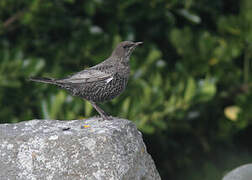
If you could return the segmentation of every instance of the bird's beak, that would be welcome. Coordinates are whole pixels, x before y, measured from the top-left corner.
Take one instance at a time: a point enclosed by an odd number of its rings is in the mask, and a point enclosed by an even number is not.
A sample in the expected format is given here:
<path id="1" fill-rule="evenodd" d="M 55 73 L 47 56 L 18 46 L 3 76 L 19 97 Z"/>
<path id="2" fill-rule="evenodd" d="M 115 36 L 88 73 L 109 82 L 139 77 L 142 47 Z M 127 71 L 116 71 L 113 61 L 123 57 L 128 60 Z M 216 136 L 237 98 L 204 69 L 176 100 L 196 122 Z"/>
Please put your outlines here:
<path id="1" fill-rule="evenodd" d="M 137 46 L 143 44 L 143 42 L 135 42 L 135 46 Z"/>

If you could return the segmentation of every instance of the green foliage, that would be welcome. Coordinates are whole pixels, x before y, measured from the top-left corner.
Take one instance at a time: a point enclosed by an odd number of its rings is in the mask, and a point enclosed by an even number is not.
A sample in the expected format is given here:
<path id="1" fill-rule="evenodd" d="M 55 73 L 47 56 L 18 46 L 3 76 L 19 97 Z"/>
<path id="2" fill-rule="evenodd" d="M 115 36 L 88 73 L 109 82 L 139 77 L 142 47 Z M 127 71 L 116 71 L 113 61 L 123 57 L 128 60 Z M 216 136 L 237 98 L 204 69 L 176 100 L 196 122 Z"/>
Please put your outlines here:
<path id="1" fill-rule="evenodd" d="M 21 0 L 17 1 L 7 0 L 0 0 L 0 123 L 10 123 L 28 120 L 35 118 L 60 119 L 65 120 L 87 118 L 96 114 L 91 105 L 82 99 L 70 96 L 64 91 L 48 85 L 32 83 L 26 80 L 31 76 L 47 76 L 59 78 L 100 62 L 107 57 L 118 42 L 125 40 L 144 41 L 144 45 L 138 48 L 133 54 L 131 59 L 132 75 L 126 90 L 121 96 L 101 107 L 113 115 L 127 118 L 133 121 L 144 134 L 148 149 L 156 162 L 163 179 L 186 179 L 190 180 L 207 179 L 220 179 L 224 172 L 243 163 L 251 161 L 251 154 L 246 152 L 252 150 L 249 137 L 252 126 L 252 95 L 251 91 L 252 83 L 251 64 L 252 54 L 252 0 L 234 1 L 214 0 L 210 1 L 204 0 L 197 1 L 193 0 L 148 1 L 140 0 L 115 1 L 89 0 L 84 1 L 70 0 L 53 1 L 49 0 Z"/>

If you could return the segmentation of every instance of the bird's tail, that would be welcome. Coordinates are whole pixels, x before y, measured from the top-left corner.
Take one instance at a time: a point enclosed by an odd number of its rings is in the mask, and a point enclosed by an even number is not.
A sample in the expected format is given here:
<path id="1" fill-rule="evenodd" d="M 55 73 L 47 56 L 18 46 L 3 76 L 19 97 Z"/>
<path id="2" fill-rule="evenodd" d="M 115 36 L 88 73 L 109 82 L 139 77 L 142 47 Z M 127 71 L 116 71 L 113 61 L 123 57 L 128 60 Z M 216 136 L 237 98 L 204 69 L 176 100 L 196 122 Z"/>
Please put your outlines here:
<path id="1" fill-rule="evenodd" d="M 57 83 L 55 79 L 50 78 L 36 77 L 30 77 L 29 80 L 32 81 L 45 83 L 58 85 L 57 84 Z"/>

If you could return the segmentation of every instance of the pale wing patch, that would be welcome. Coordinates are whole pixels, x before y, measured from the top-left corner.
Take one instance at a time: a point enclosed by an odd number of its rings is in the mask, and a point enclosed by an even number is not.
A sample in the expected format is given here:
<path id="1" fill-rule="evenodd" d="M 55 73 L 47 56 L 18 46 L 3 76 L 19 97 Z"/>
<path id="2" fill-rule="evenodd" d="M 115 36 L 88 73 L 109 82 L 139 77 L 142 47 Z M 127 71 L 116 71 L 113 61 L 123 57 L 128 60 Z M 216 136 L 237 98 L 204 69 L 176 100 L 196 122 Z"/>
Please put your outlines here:
<path id="1" fill-rule="evenodd" d="M 96 81 L 105 80 L 107 84 L 109 82 L 113 79 L 113 76 L 111 80 L 111 74 L 104 72 L 103 72 L 99 70 L 94 70 L 88 69 L 90 70 L 85 70 L 75 74 L 65 79 L 58 80 L 58 82 L 67 83 L 81 83 L 92 82 Z"/>
<path id="2" fill-rule="evenodd" d="M 107 84 L 114 79 L 112 78 L 114 77 L 111 77 L 105 80 L 106 81 L 106 85 Z"/>

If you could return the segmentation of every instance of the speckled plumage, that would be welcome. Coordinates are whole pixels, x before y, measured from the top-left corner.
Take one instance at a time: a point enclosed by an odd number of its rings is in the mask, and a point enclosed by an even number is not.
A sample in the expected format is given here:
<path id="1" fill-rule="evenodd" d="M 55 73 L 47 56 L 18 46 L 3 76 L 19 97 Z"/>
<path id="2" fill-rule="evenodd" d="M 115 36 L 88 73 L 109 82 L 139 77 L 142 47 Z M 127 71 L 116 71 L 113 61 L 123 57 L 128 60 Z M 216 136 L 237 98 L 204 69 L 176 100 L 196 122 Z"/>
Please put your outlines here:
<path id="1" fill-rule="evenodd" d="M 119 95 L 125 89 L 128 79 L 128 77 L 122 77 L 124 76 L 120 73 L 114 73 L 111 77 L 91 82 L 81 83 L 66 83 L 58 84 L 58 86 L 68 90 L 73 96 L 78 96 L 91 101 L 96 102 L 102 102 L 110 100 Z"/>
<path id="2" fill-rule="evenodd" d="M 103 119 L 109 119 L 105 112 L 96 105 L 97 102 L 102 102 L 110 100 L 114 98 L 123 92 L 126 87 L 128 80 L 130 72 L 130 68 L 129 63 L 130 56 L 134 49 L 143 42 L 137 42 L 125 41 L 120 43 L 119 43 L 108 59 L 97 65 L 74 74 L 66 78 L 61 79 L 41 78 L 30 78 L 30 80 L 40 82 L 52 84 L 56 85 L 61 88 L 66 89 L 71 95 L 80 97 L 90 101 L 93 106 L 99 113 Z"/>

